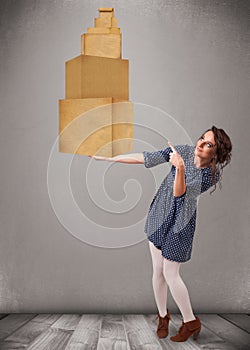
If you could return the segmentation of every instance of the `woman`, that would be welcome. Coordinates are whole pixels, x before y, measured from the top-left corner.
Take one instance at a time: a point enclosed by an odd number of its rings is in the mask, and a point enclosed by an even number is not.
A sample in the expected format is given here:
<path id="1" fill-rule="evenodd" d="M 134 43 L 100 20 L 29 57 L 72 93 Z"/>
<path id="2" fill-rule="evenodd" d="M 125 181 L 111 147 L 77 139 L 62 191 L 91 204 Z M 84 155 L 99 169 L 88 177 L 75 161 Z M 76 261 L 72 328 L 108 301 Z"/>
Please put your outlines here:
<path id="1" fill-rule="evenodd" d="M 201 329 L 201 322 L 193 313 L 188 291 L 179 273 L 181 263 L 188 261 L 191 257 L 193 239 L 195 230 L 197 201 L 198 196 L 213 186 L 215 191 L 217 182 L 220 182 L 223 169 L 231 160 L 232 145 L 229 137 L 223 129 L 219 129 L 214 126 L 209 129 L 198 139 L 196 146 L 183 145 L 173 146 L 169 141 L 169 147 L 159 151 L 128 154 L 110 158 L 94 156 L 94 159 L 133 164 L 144 164 L 148 168 L 169 161 L 172 165 L 171 170 L 162 183 L 151 203 L 145 227 L 145 232 L 148 236 L 150 252 L 152 257 L 153 271 L 152 281 L 155 299 L 158 310 L 158 321 L 157 334 L 160 339 L 168 336 L 168 325 L 170 318 L 170 314 L 167 308 L 167 293 L 168 287 L 181 313 L 183 321 L 178 333 L 170 338 L 172 341 L 179 342 L 185 341 L 192 335 L 196 340 Z"/>

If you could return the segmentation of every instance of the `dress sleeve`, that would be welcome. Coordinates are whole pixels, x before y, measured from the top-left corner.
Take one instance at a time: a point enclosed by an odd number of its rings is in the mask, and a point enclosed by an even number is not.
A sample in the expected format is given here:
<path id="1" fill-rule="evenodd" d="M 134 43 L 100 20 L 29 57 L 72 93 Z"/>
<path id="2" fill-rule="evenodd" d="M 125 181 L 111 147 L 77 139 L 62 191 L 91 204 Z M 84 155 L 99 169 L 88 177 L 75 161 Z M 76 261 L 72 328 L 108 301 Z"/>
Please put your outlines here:
<path id="1" fill-rule="evenodd" d="M 168 147 L 165 149 L 153 152 L 143 151 L 144 160 L 144 164 L 146 168 L 148 168 L 153 167 L 162 163 L 170 161 L 169 160 L 169 159 L 171 151 L 172 151 L 170 147 Z"/>
<path id="2" fill-rule="evenodd" d="M 144 160 L 144 164 L 146 168 L 149 168 L 160 164 L 165 162 L 169 162 L 170 154 L 172 151 L 170 147 L 165 148 L 165 149 L 153 152 L 149 152 L 145 151 L 143 152 Z M 185 145 L 177 145 L 175 147 L 177 151 L 184 159 L 185 161 L 186 154 L 189 146 Z"/>

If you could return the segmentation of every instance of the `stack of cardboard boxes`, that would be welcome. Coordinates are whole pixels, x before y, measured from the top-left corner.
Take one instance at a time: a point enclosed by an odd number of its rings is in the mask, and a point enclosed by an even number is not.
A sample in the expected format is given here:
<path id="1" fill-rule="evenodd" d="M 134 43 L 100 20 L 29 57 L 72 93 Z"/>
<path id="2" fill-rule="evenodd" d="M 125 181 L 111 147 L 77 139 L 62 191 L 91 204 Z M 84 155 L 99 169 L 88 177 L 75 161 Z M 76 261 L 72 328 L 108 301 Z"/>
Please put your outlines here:
<path id="1" fill-rule="evenodd" d="M 99 18 L 95 18 L 95 28 L 88 28 L 88 33 L 81 35 L 82 51 L 80 55 L 66 62 L 66 94 L 65 99 L 59 101 L 59 152 L 72 153 L 90 155 L 100 155 L 110 157 L 131 151 L 133 146 L 133 103 L 129 101 L 129 61 L 121 58 L 121 35 L 117 20 L 114 16 L 114 8 L 99 8 Z"/>

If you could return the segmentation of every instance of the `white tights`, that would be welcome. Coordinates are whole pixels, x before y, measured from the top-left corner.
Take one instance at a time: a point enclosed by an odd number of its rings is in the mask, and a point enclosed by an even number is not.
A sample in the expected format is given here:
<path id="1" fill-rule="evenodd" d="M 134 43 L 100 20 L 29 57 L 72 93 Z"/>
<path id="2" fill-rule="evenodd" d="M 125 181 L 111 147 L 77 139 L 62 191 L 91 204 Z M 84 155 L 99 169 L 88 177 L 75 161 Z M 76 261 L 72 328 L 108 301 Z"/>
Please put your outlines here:
<path id="1" fill-rule="evenodd" d="M 171 293 L 173 298 L 177 305 L 182 315 L 183 322 L 188 322 L 195 319 L 193 312 L 187 288 L 179 274 L 179 269 L 181 263 L 169 260 L 163 257 L 160 250 L 155 247 L 153 243 L 149 241 L 149 245 L 152 258 L 153 268 L 153 274 L 152 281 L 155 299 L 158 309 L 160 316 L 163 317 L 167 314 L 167 292 L 169 287 Z"/>

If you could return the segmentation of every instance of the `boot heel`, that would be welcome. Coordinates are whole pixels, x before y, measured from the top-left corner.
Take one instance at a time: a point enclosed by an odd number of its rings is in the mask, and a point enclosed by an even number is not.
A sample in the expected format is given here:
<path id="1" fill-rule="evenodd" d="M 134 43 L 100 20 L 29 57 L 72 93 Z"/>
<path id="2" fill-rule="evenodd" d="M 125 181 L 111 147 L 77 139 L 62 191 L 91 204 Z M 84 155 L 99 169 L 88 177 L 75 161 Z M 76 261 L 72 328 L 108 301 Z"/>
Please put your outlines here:
<path id="1" fill-rule="evenodd" d="M 199 334 L 201 329 L 201 323 L 199 318 L 197 317 L 195 318 L 197 319 L 186 322 L 187 323 L 182 322 L 182 324 L 179 330 L 178 334 L 177 334 L 174 336 L 170 337 L 171 340 L 177 342 L 183 342 L 187 340 L 188 340 L 189 337 L 193 336 L 193 340 L 197 340 Z"/>
<path id="2" fill-rule="evenodd" d="M 196 340 L 197 340 L 198 337 L 201 329 L 199 329 L 193 333 L 193 339 Z"/>

